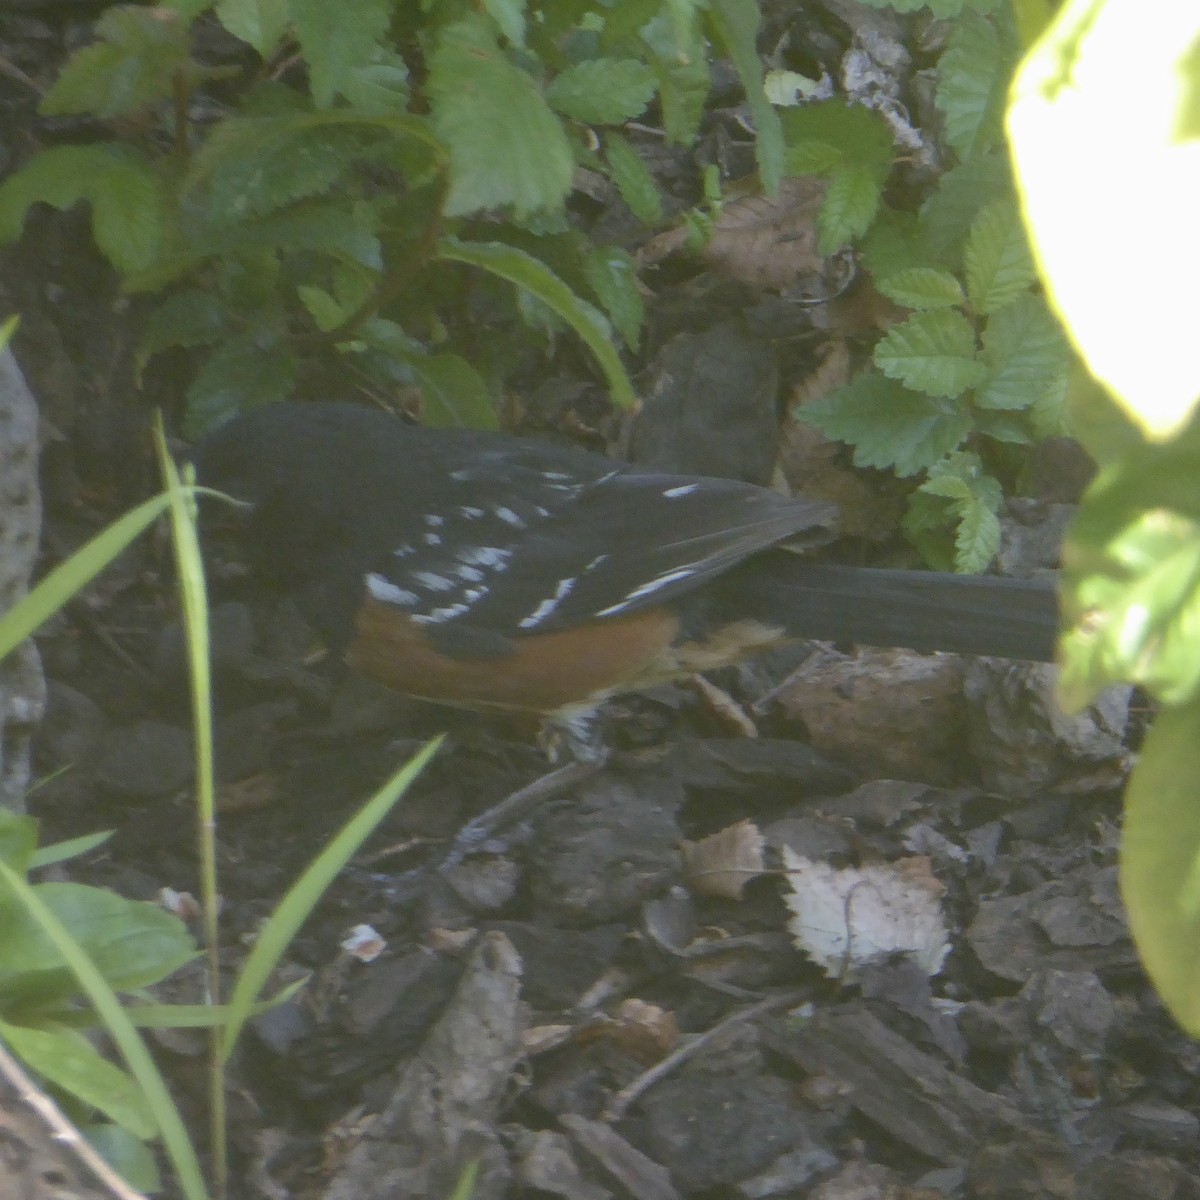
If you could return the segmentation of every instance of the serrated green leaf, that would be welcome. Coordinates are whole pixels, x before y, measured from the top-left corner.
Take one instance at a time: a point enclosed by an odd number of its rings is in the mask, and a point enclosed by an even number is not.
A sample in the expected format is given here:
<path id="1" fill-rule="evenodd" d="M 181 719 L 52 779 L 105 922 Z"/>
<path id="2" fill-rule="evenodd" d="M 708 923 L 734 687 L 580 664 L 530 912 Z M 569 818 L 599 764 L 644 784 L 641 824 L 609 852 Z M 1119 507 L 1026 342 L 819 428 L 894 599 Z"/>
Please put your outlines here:
<path id="1" fill-rule="evenodd" d="M 945 258 L 945 265 L 954 266 L 960 261 L 961 248 L 981 208 L 1003 196 L 1016 198 L 1010 167 L 1006 154 L 990 153 L 977 156 L 943 174 L 936 187 L 921 208 L 921 224 L 925 235 L 934 252 Z"/>
<path id="2" fill-rule="evenodd" d="M 218 298 L 205 291 L 188 290 L 171 297 L 158 306 L 147 319 L 139 342 L 136 357 L 136 369 L 140 373 L 151 358 L 165 349 L 179 347 L 183 348 L 214 344 L 227 335 L 226 311 Z"/>
<path id="3" fill-rule="evenodd" d="M 378 47 L 368 63 L 351 68 L 339 86 L 340 92 L 355 109 L 367 115 L 383 115 L 406 112 L 410 101 L 409 70 L 402 57 L 386 47 Z"/>
<path id="4" fill-rule="evenodd" d="M 879 185 L 873 173 L 867 167 L 846 162 L 831 172 L 818 217 L 818 252 L 828 257 L 867 231 L 878 209 L 881 196 Z"/>
<path id="5" fill-rule="evenodd" d="M 859 249 L 859 260 L 875 281 L 911 268 L 943 270 L 946 264 L 941 255 L 937 254 L 929 243 L 922 226 L 915 214 L 894 210 L 882 205 Z"/>
<path id="6" fill-rule="evenodd" d="M 470 243 L 445 238 L 438 246 L 437 258 L 470 264 L 509 280 L 528 292 L 569 324 L 587 343 L 605 374 L 614 400 L 622 406 L 630 406 L 635 398 L 632 384 L 611 341 L 611 328 L 601 312 L 581 298 L 543 263 L 520 249 L 500 243 Z"/>
<path id="7" fill-rule="evenodd" d="M 268 58 L 277 47 L 287 26 L 288 18 L 288 0 L 221 0 L 215 5 L 214 14 L 223 27 L 235 37 L 249 44 L 264 59 Z"/>
<path id="8" fill-rule="evenodd" d="M 435 130 L 450 149 L 450 185 L 445 206 L 446 215 L 460 215 L 509 204 L 520 217 L 541 209 L 558 210 L 570 190 L 574 158 L 561 124 L 547 104 L 533 79 L 509 61 L 497 44 L 492 28 L 482 19 L 469 18 L 443 28 L 431 57 L 428 86 Z"/>
<path id="9" fill-rule="evenodd" d="M 662 197 L 651 173 L 638 153 L 624 137 L 614 131 L 608 131 L 605 135 L 605 157 L 612 179 L 623 199 L 635 216 L 646 225 L 657 225 L 663 218 Z"/>
<path id="10" fill-rule="evenodd" d="M 709 18 L 717 44 L 724 49 L 732 61 L 744 88 L 756 131 L 755 154 L 763 189 L 770 195 L 776 194 L 783 177 L 784 149 L 782 130 L 777 111 L 768 101 L 764 88 L 763 66 L 756 47 L 761 22 L 760 7 L 756 0 L 710 0 Z"/>
<path id="11" fill-rule="evenodd" d="M 974 403 L 984 409 L 1017 410 L 1031 407 L 1052 393 L 1061 395 L 1065 388 L 1069 364 L 1067 344 L 1060 328 L 1041 297 L 1027 293 L 991 317 L 983 333 L 983 359 L 988 368 L 987 377 L 975 390 Z"/>
<path id="12" fill-rule="evenodd" d="M 1035 278 L 1035 270 L 1023 222 L 1015 202 L 1005 196 L 991 202 L 979 214 L 972 226 L 964 250 L 964 272 L 968 297 L 978 313 L 994 313 L 1013 301 L 1029 287 Z"/>
<path id="13" fill-rule="evenodd" d="M 636 264 L 631 255 L 622 248 L 613 246 L 595 246 L 588 253 L 585 263 L 585 271 L 588 282 L 606 312 L 630 349 L 637 351 L 645 315 L 644 305 L 638 283 Z"/>
<path id="14" fill-rule="evenodd" d="M 915 314 L 902 324 L 892 327 L 875 347 L 874 362 L 885 375 L 903 382 L 907 387 L 938 397 L 954 397 L 977 385 L 986 375 L 986 366 L 976 358 L 975 334 L 971 323 L 961 313 L 945 310 L 934 310 Z"/>
<path id="15" fill-rule="evenodd" d="M 835 169 L 846 160 L 840 148 L 833 144 L 813 139 L 803 139 L 796 142 L 790 142 L 785 146 L 784 157 L 784 168 L 786 176 L 824 175 Z"/>
<path id="16" fill-rule="evenodd" d="M 977 455 L 964 452 L 951 453 L 930 470 L 929 478 L 918 489 L 924 494 L 940 498 L 948 502 L 948 514 L 954 526 L 954 565 L 956 570 L 967 573 L 981 573 L 998 551 L 1000 539 L 1000 523 L 997 515 L 1003 503 L 1003 492 L 998 481 L 985 471 Z"/>
<path id="17" fill-rule="evenodd" d="M 890 172 L 894 154 L 891 132 L 883 118 L 876 112 L 861 105 L 838 100 L 829 100 L 811 103 L 782 110 L 779 115 L 786 147 L 800 147 L 810 142 L 837 148 L 841 161 L 866 168 L 881 187 Z"/>
<path id="18" fill-rule="evenodd" d="M 644 111 L 658 89 L 655 74 L 648 65 L 632 59 L 598 58 L 578 63 L 566 69 L 553 80 L 546 90 L 546 99 L 554 109 L 575 120 L 588 124 L 618 124 L 636 117 Z"/>
<path id="19" fill-rule="evenodd" d="M 928 309 L 960 306 L 964 300 L 963 291 L 957 279 L 948 272 L 930 267 L 909 267 L 874 280 L 877 290 L 897 304 L 911 309 Z"/>
<path id="20" fill-rule="evenodd" d="M 1003 39 L 991 21 L 976 12 L 964 12 L 954 24 L 946 49 L 938 63 L 938 84 L 935 101 L 944 118 L 946 139 L 962 160 L 966 160 L 999 143 L 1002 138 L 1002 122 L 1007 89 L 1017 61 L 1015 46 L 1007 39 Z"/>
<path id="21" fill-rule="evenodd" d="M 707 48 L 694 10 L 681 14 L 675 9 L 662 11 L 642 28 L 641 35 L 649 51 L 649 60 L 657 75 L 665 133 L 669 144 L 687 146 L 694 141 L 702 121 L 711 84 Z"/>
<path id="22" fill-rule="evenodd" d="M 498 26 L 503 36 L 516 47 L 525 46 L 526 27 L 525 0 L 483 0 L 483 9 Z"/>
<path id="23" fill-rule="evenodd" d="M 391 0 L 309 0 L 289 0 L 294 30 L 306 60 L 313 99 L 317 109 L 328 109 L 352 70 L 365 67 L 371 63 L 387 30 L 393 6 Z"/>
<path id="24" fill-rule="evenodd" d="M 17 238 L 29 206 L 40 201 L 64 210 L 85 198 L 93 204 L 92 225 L 97 244 L 119 270 L 127 273 L 144 269 L 157 259 L 162 244 L 162 198 L 156 175 L 150 165 L 137 154 L 122 147 L 101 144 L 81 147 L 59 147 L 40 153 L 0 186 L 0 242 Z"/>
<path id="25" fill-rule="evenodd" d="M 158 1124 L 144 1096 L 132 1078 L 102 1057 L 81 1032 L 65 1028 L 35 1028 L 0 1020 L 0 1036 L 26 1064 L 43 1077 L 109 1118 L 136 1137 L 147 1139 L 157 1135 Z"/>
<path id="26" fill-rule="evenodd" d="M 1120 854 L 1120 885 L 1130 928 L 1147 973 L 1170 1012 L 1192 1037 L 1200 1033 L 1200 832 L 1200 806 L 1196 802 L 1196 781 L 1200 776 L 1200 703 L 1194 702 L 1160 711 L 1143 743 L 1126 790 Z"/>
<path id="27" fill-rule="evenodd" d="M 189 74 L 188 27 L 175 13 L 159 8 L 122 5 L 110 8 L 95 24 L 98 41 L 74 53 L 38 108 L 45 115 L 87 113 L 106 119 L 134 113 L 173 96 L 177 76 Z"/>
<path id="28" fill-rule="evenodd" d="M 926 469 L 957 447 L 972 430 L 969 415 L 959 406 L 942 399 L 909 390 L 897 382 L 866 371 L 824 399 L 794 410 L 797 418 L 820 428 L 826 435 L 854 446 L 854 463 L 862 467 L 891 468 L 904 477 Z"/>
<path id="29" fill-rule="evenodd" d="M 273 401 L 287 398 L 295 389 L 297 366 L 294 356 L 287 350 L 279 347 L 261 347 L 251 338 L 242 338 L 223 345 L 207 360 L 188 389 L 184 431 L 188 439 L 196 439 L 212 428 L 240 413 Z"/>

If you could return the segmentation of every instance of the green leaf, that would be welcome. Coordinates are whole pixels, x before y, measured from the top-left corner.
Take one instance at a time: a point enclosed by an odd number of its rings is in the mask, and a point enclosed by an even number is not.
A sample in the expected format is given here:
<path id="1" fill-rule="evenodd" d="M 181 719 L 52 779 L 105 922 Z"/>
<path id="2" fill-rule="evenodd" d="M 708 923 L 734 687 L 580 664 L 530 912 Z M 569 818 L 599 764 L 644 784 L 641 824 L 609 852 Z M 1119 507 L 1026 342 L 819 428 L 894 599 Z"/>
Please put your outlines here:
<path id="1" fill-rule="evenodd" d="M 977 13 L 967 11 L 955 23 L 945 50 L 938 64 L 938 84 L 935 101 L 944 118 L 946 139 L 962 160 L 966 160 L 999 143 L 1002 138 L 1002 122 L 1007 89 L 1016 65 L 1015 46 L 1007 39 L 1003 39 L 989 20 Z"/>
<path id="2" fill-rule="evenodd" d="M 987 376 L 974 393 L 974 403 L 981 408 L 999 410 L 1017 410 L 1031 407 L 1050 395 L 1061 393 L 1065 387 L 1069 367 L 1068 348 L 1060 328 L 1041 297 L 1027 293 L 992 316 L 983 332 L 983 359 L 988 368 Z"/>
<path id="3" fill-rule="evenodd" d="M 270 402 L 287 398 L 295 389 L 297 366 L 295 358 L 289 350 L 279 346 L 262 346 L 252 337 L 244 337 L 224 343 L 205 363 L 188 389 L 184 429 L 186 436 L 193 439 L 237 414 Z"/>
<path id="4" fill-rule="evenodd" d="M 393 51 L 384 47 L 377 47 L 369 62 L 351 68 L 339 85 L 340 92 L 356 110 L 368 115 L 383 115 L 406 112 L 410 103 L 409 70 L 403 59 Z"/>
<path id="5" fill-rule="evenodd" d="M 784 155 L 784 171 L 787 176 L 825 175 L 844 162 L 845 157 L 840 148 L 833 144 L 813 139 L 805 139 L 794 143 L 790 142 L 786 145 Z"/>
<path id="6" fill-rule="evenodd" d="M 824 399 L 794 410 L 797 418 L 820 428 L 827 436 L 853 444 L 856 466 L 892 469 L 901 476 L 910 476 L 933 465 L 961 443 L 971 430 L 970 415 L 951 402 L 904 388 L 901 384 L 866 371 Z"/>
<path id="7" fill-rule="evenodd" d="M 194 158 L 188 177 L 188 186 L 203 195 L 210 224 L 238 224 L 254 216 L 268 213 L 303 198 L 322 194 L 334 186 L 355 162 L 385 155 L 408 134 L 429 136 L 414 119 L 395 116 L 367 118 L 338 113 L 254 118 L 232 117 L 221 122 Z"/>
<path id="8" fill-rule="evenodd" d="M 195 946 L 182 921 L 153 904 L 129 901 L 102 889 L 71 883 L 44 883 L 32 889 L 87 951 L 111 988 L 122 992 L 157 982 L 195 957 Z M 46 1004 L 76 995 L 78 984 L 55 946 L 28 913 L 6 904 L 5 918 L 0 929 L 0 1000 L 8 1011 L 17 1003 Z"/>
<path id="9" fill-rule="evenodd" d="M 14 870 L 23 875 L 31 868 L 33 856 L 37 847 L 38 825 L 33 818 L 17 814 L 6 808 L 0 808 L 0 860 L 6 863 Z"/>
<path id="10" fill-rule="evenodd" d="M 162 1183 L 154 1153 L 145 1143 L 116 1125 L 104 1123 L 87 1123 L 79 1126 L 81 1133 L 106 1162 L 114 1169 L 129 1186 L 144 1194 L 150 1195 L 162 1191 Z"/>
<path id="11" fill-rule="evenodd" d="M 1015 196 L 1009 163 L 1005 155 L 992 153 L 975 157 L 943 174 L 935 189 L 921 207 L 921 224 L 929 244 L 947 265 L 955 265 L 959 259 L 961 248 L 981 208 L 1002 196 Z"/>
<path id="12" fill-rule="evenodd" d="M 227 335 L 226 310 L 220 300 L 207 292 L 196 289 L 178 293 L 160 304 L 150 315 L 144 325 L 135 360 L 139 375 L 152 357 L 165 349 L 215 344 Z"/>
<path id="13" fill-rule="evenodd" d="M 483 9 L 498 26 L 503 36 L 514 46 L 521 47 L 525 46 L 526 27 L 525 0 L 483 0 Z"/>
<path id="14" fill-rule="evenodd" d="M 1003 493 L 998 481 L 984 471 L 981 461 L 975 454 L 960 452 L 949 455 L 930 470 L 928 479 L 918 489 L 923 493 L 948 501 L 948 510 L 956 527 L 954 560 L 955 570 L 966 573 L 980 573 L 988 566 L 999 548 L 1001 530 L 997 515 L 1003 503 Z"/>
<path id="15" fill-rule="evenodd" d="M 87 113 L 106 120 L 137 112 L 173 96 L 176 76 L 188 74 L 188 27 L 176 14 L 162 8 L 118 5 L 105 12 L 96 23 L 97 42 L 75 52 L 38 108 L 45 115 Z"/>
<path id="16" fill-rule="evenodd" d="M 761 22 L 760 5 L 754 0 L 710 0 L 709 19 L 717 44 L 723 48 L 732 61 L 744 88 L 756 131 L 755 153 L 763 189 L 771 196 L 777 192 L 783 176 L 783 135 L 777 111 L 769 102 L 765 93 L 762 63 L 758 53 L 757 40 Z"/>
<path id="17" fill-rule="evenodd" d="M 638 349 L 645 311 L 637 276 L 636 262 L 630 254 L 622 248 L 613 246 L 595 246 L 589 252 L 584 266 L 589 284 L 627 345 L 634 351 Z"/>
<path id="18" fill-rule="evenodd" d="M 962 289 L 957 279 L 948 272 L 930 267 L 909 267 L 875 280 L 875 286 L 885 297 L 904 307 L 915 309 L 928 309 L 960 306 L 964 300 Z"/>
<path id="19" fill-rule="evenodd" d="M 657 225 L 663 218 L 662 198 L 652 174 L 638 153 L 624 137 L 614 131 L 608 131 L 605 135 L 605 156 L 612 179 L 625 202 L 637 218 L 647 225 Z"/>
<path id="20" fill-rule="evenodd" d="M 873 172 L 867 166 L 847 163 L 836 168 L 831 172 L 818 217 L 818 252 L 828 257 L 867 231 L 878 209 L 881 196 L 880 186 Z"/>
<path id="21" fill-rule="evenodd" d="M 974 309 L 980 313 L 993 313 L 1012 302 L 1030 286 L 1035 277 L 1035 270 L 1023 223 L 1015 203 L 1005 196 L 993 201 L 981 211 L 972 226 L 964 250 L 964 273 L 968 296 Z"/>
<path id="22" fill-rule="evenodd" d="M 391 0 L 303 0 L 289 0 L 294 29 L 308 67 L 310 86 L 317 109 L 329 108 L 346 83 L 351 72 L 371 64 L 381 41 L 387 32 L 392 9 Z"/>
<path id="23" fill-rule="evenodd" d="M 1089 702 L 1100 689 L 1115 681 L 1135 682 L 1168 705 L 1189 703 L 1200 690 L 1200 655 L 1195 630 L 1200 627 L 1200 509 L 1196 486 L 1196 432 L 1164 446 L 1149 445 L 1126 454 L 1125 460 L 1104 469 L 1090 488 L 1071 529 L 1064 555 L 1064 607 L 1067 629 L 1062 642 L 1064 665 L 1059 687 L 1064 704 L 1075 709 Z"/>
<path id="24" fill-rule="evenodd" d="M 66 1028 L 35 1028 L 0 1020 L 0 1035 L 30 1069 L 90 1107 L 97 1110 L 137 1138 L 150 1139 L 158 1133 L 158 1124 L 140 1089 L 131 1077 L 103 1058 L 82 1033 Z"/>
<path id="25" fill-rule="evenodd" d="M 801 148 L 811 143 L 837 150 L 839 161 L 867 168 L 881 186 L 890 172 L 894 154 L 892 136 L 888 125 L 878 113 L 861 105 L 838 100 L 827 100 L 784 109 L 779 115 L 786 147 Z"/>
<path id="26" fill-rule="evenodd" d="M 117 146 L 99 145 L 75 147 L 58 147 L 39 154 L 0 186 L 0 241 L 16 240 L 29 207 L 41 201 L 64 211 L 83 198 L 93 203 L 92 225 L 97 244 L 119 271 L 132 272 L 148 268 L 160 251 L 162 240 L 162 199 L 157 179 L 149 163 L 133 152 Z"/>
<path id="27" fill-rule="evenodd" d="M 885 375 L 903 382 L 907 387 L 939 397 L 954 397 L 981 382 L 986 373 L 986 366 L 976 358 L 975 333 L 971 323 L 961 313 L 945 310 L 933 310 L 915 314 L 902 324 L 892 327 L 875 347 L 874 362 Z"/>
<path id="28" fill-rule="evenodd" d="M 450 185 L 444 209 L 449 217 L 510 204 L 519 217 L 541 209 L 558 210 L 571 188 L 574 159 L 563 128 L 531 77 L 511 63 L 497 44 L 491 26 L 482 19 L 469 18 L 443 28 L 431 56 L 428 84 L 434 127 L 450 151 Z"/>
<path id="29" fill-rule="evenodd" d="M 664 127 L 669 145 L 690 146 L 696 137 L 702 120 L 711 83 L 707 47 L 700 30 L 695 6 L 668 3 L 656 17 L 643 26 L 641 33 L 649 54 L 649 60 L 657 75 Z"/>
<path id="30" fill-rule="evenodd" d="M 636 117 L 644 111 L 657 90 L 656 74 L 645 63 L 630 59 L 600 58 L 582 62 L 568 68 L 552 81 L 546 92 L 546 98 L 552 107 L 570 118 L 588 124 L 618 124 Z"/>
<path id="31" fill-rule="evenodd" d="M 887 277 L 912 268 L 943 270 L 946 265 L 945 260 L 931 246 L 918 219 L 914 214 L 895 210 L 882 206 L 868 233 L 861 243 L 859 254 L 860 261 L 876 282 Z"/>
<path id="32" fill-rule="evenodd" d="M 1120 886 L 1132 934 L 1149 977 L 1172 1015 L 1192 1037 L 1200 1035 L 1200 806 L 1196 802 L 1196 781 L 1200 776 L 1200 702 L 1193 701 L 1185 705 L 1169 707 L 1158 713 L 1143 743 L 1126 790 L 1120 854 Z"/>
<path id="33" fill-rule="evenodd" d="M 235 37 L 251 45 L 263 59 L 269 58 L 279 44 L 288 23 L 288 0 L 221 0 L 215 5 L 214 14 L 222 26 Z"/>
<path id="34" fill-rule="evenodd" d="M 110 830 L 83 835 L 39 847 L 29 860 L 29 870 L 35 870 L 79 857 L 104 844 L 113 836 L 114 831 Z M 16 866 L 11 860 L 6 858 L 10 866 Z"/>
<path id="35" fill-rule="evenodd" d="M 436 257 L 445 260 L 462 262 L 479 267 L 516 284 L 546 305 L 573 328 L 588 344 L 605 374 L 613 399 L 624 408 L 635 401 L 632 384 L 611 341 L 611 330 L 602 313 L 582 299 L 543 263 L 520 249 L 500 243 L 469 243 L 446 238 L 439 245 Z"/>

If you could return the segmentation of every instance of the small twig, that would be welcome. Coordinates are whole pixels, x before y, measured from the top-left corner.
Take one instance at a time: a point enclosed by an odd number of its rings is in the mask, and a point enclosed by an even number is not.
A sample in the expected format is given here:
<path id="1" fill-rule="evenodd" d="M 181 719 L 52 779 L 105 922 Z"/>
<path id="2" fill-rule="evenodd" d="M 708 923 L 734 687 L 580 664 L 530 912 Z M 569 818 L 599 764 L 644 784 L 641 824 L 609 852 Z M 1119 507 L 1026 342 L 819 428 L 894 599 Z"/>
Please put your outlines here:
<path id="1" fill-rule="evenodd" d="M 4 75 L 22 84 L 39 96 L 43 96 L 45 92 L 44 88 L 7 58 L 0 56 L 0 75 Z"/>
<path id="2" fill-rule="evenodd" d="M 566 765 L 541 777 L 510 795 L 498 804 L 480 814 L 464 825 L 455 838 L 452 848 L 440 865 L 440 870 L 447 871 L 457 866 L 466 857 L 502 829 L 516 823 L 541 804 L 572 786 L 589 778 L 599 770 L 601 764 L 576 762 Z"/>
<path id="3" fill-rule="evenodd" d="M 147 1200 L 144 1194 L 133 1189 L 105 1162 L 49 1097 L 39 1089 L 13 1056 L 0 1044 L 0 1077 L 4 1078 L 17 1094 L 18 1098 L 37 1114 L 48 1128 L 55 1143 L 64 1147 L 93 1177 L 119 1200 Z"/>
<path id="4" fill-rule="evenodd" d="M 803 1000 L 809 992 L 792 991 L 787 993 L 765 999 L 733 1013 L 708 1030 L 683 1044 L 614 1095 L 602 1115 L 603 1120 L 612 1122 L 621 1119 L 629 1107 L 641 1097 L 646 1091 L 693 1057 L 732 1026 L 754 1019 L 768 1012 L 791 1006 Z"/>

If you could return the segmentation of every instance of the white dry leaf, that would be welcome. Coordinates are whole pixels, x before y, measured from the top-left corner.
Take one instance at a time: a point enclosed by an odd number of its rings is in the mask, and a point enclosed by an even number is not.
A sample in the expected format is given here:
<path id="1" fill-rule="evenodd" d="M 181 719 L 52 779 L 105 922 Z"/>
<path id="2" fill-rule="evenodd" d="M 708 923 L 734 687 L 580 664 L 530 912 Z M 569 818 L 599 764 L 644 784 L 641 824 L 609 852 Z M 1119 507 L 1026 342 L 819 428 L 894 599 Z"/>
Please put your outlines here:
<path id="1" fill-rule="evenodd" d="M 683 842 L 681 849 L 683 860 L 685 881 L 690 889 L 697 894 L 740 900 L 747 881 L 765 872 L 764 839 L 760 830 L 750 820 L 743 820 L 696 842 Z"/>
<path id="2" fill-rule="evenodd" d="M 928 857 L 910 857 L 890 864 L 841 869 L 802 856 L 783 846 L 783 862 L 791 889 L 785 899 L 794 916 L 788 925 L 797 946 L 811 956 L 834 979 L 844 979 L 864 967 L 900 954 L 910 957 L 930 976 L 938 974 L 949 950 L 948 933 L 939 901 L 944 889 L 931 872 Z"/>

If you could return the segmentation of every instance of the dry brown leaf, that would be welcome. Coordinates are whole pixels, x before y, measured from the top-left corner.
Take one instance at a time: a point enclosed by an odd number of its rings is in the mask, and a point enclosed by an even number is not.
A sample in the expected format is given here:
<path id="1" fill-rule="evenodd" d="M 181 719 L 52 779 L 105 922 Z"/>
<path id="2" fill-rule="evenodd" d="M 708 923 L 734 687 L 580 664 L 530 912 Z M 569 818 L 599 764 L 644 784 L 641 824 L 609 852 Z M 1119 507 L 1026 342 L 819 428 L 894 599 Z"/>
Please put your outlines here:
<path id="1" fill-rule="evenodd" d="M 627 1053 L 643 1061 L 650 1062 L 658 1061 L 673 1049 L 679 1038 L 678 1024 L 673 1012 L 635 998 L 629 998 L 622 1002 L 617 1011 L 618 1023 L 613 1033 L 615 1039 Z"/>
<path id="2" fill-rule="evenodd" d="M 690 888 L 699 894 L 739 900 L 747 882 L 765 871 L 763 834 L 750 820 L 743 820 L 697 842 L 683 842 L 682 847 L 685 880 Z"/>

